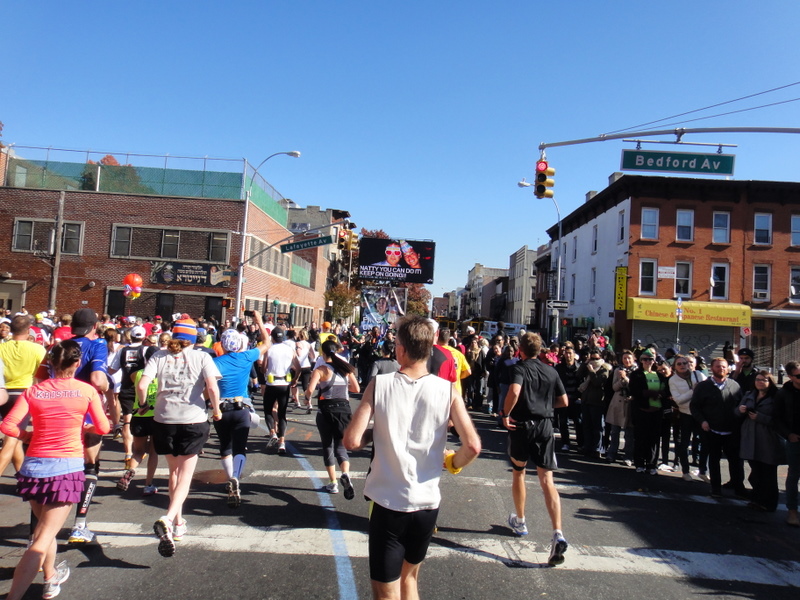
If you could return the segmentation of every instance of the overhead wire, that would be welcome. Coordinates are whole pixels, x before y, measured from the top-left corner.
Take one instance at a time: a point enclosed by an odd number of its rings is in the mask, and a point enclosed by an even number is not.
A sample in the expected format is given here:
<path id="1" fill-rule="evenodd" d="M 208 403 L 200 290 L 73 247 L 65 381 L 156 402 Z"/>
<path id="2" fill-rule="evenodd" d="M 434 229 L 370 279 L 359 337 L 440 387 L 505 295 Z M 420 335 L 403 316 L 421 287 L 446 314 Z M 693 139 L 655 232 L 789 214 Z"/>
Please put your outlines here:
<path id="1" fill-rule="evenodd" d="M 800 81 L 796 82 L 741 97 L 700 108 L 673 115 L 652 121 L 613 131 L 607 132 L 601 135 L 609 135 L 623 132 L 655 124 L 660 122 L 695 113 L 755 97 L 788 88 L 793 86 L 800 85 Z M 723 113 L 719 115 L 713 115 L 685 121 L 681 121 L 676 124 L 721 116 L 738 112 L 742 112 L 794 101 L 797 99 L 784 102 L 775 103 L 728 113 Z"/>

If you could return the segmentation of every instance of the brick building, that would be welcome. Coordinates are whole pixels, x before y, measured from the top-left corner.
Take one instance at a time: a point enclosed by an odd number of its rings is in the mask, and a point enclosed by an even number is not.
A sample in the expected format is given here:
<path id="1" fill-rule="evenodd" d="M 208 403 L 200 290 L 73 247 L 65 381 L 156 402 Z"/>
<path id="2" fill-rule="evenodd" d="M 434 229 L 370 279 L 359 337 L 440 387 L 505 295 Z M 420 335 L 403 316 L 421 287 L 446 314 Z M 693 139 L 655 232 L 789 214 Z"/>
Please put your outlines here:
<path id="1" fill-rule="evenodd" d="M 6 231 L 6 244 L 0 244 L 0 303 L 14 312 L 24 305 L 32 312 L 51 307 L 50 298 L 54 293 L 56 310 L 63 314 L 87 306 L 109 314 L 161 315 L 167 318 L 175 312 L 226 318 L 233 312 L 224 308 L 234 298 L 243 236 L 248 241 L 242 298 L 245 308 L 277 314 L 280 318 L 302 324 L 322 318 L 329 261 L 325 248 L 312 248 L 285 254 L 269 246 L 293 234 L 287 229 L 287 213 L 278 194 L 264 181 L 255 186 L 245 160 L 243 172 L 207 172 L 183 169 L 159 169 L 155 176 L 145 168 L 99 163 L 73 163 L 20 159 L 3 151 L 5 168 L 0 174 L 0 231 Z M 122 281 L 127 273 L 138 273 L 144 279 L 139 299 L 125 298 Z M 245 185 L 256 192 L 251 199 L 246 237 L 239 231 L 243 222 Z M 61 245 L 57 245 L 55 223 L 61 221 Z"/>
<path id="2" fill-rule="evenodd" d="M 600 326 L 612 330 L 617 348 L 630 346 L 635 339 L 656 343 L 662 348 L 675 345 L 678 338 L 682 351 L 694 347 L 711 356 L 726 340 L 737 346 L 751 346 L 756 352 L 756 364 L 775 367 L 800 357 L 800 184 L 792 182 L 742 181 L 614 174 L 605 190 L 587 195 L 587 201 L 562 220 L 562 297 L 570 302 L 570 308 L 562 313 L 569 325 Z M 547 230 L 557 251 L 558 226 Z M 683 313 L 680 323 L 677 317 L 678 299 Z"/>

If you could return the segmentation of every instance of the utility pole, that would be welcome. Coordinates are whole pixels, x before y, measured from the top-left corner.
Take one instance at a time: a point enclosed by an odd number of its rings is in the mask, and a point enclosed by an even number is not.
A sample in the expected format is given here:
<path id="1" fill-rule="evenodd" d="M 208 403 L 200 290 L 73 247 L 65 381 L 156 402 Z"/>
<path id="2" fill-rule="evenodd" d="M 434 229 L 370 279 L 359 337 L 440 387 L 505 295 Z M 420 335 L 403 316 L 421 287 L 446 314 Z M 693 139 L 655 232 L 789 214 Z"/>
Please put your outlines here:
<path id="1" fill-rule="evenodd" d="M 58 281 L 60 274 L 60 269 L 61 253 L 63 234 L 64 209 L 65 205 L 65 191 L 61 191 L 60 193 L 55 226 L 54 246 L 51 282 L 50 286 L 49 309 L 55 310 L 56 306 L 58 286 Z"/>

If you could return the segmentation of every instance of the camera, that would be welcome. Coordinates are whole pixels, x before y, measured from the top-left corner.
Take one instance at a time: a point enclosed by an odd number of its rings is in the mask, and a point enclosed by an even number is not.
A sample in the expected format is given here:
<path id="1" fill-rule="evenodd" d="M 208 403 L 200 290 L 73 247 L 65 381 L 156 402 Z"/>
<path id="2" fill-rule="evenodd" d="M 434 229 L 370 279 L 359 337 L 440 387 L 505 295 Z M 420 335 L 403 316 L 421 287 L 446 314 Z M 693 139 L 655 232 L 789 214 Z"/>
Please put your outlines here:
<path id="1" fill-rule="evenodd" d="M 245 317 L 249 317 L 251 318 L 255 317 L 255 312 L 251 310 L 245 310 L 244 313 L 243 313 Z"/>

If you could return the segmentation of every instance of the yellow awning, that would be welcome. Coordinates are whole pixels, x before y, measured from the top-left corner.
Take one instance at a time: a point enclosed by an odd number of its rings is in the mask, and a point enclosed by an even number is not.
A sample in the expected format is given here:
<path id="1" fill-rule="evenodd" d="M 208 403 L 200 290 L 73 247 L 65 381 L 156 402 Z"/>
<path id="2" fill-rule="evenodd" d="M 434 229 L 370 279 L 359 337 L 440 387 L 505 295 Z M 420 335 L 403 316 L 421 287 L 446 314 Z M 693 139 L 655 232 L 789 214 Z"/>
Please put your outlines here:
<path id="1" fill-rule="evenodd" d="M 712 302 L 684 301 L 681 307 L 683 311 L 682 323 L 742 327 L 751 327 L 751 308 L 746 305 L 730 303 Z M 627 303 L 627 318 L 632 320 L 671 322 L 677 322 L 676 310 L 677 302 L 673 300 L 650 299 L 635 297 L 629 297 Z"/>

